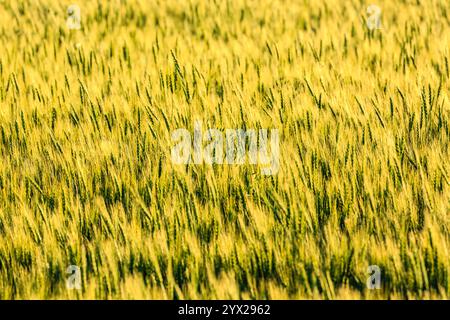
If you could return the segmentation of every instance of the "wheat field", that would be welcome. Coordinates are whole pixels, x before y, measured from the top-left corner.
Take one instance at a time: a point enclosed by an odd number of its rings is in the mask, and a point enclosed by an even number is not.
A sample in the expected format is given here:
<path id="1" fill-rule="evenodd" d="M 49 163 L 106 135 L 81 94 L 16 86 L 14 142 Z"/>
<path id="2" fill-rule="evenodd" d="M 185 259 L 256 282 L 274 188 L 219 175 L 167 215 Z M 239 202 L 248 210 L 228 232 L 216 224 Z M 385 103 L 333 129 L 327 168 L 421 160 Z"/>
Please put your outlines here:
<path id="1" fill-rule="evenodd" d="M 371 30 L 367 25 L 367 1 L 245 0 L 119 0 L 105 1 L 1 0 L 0 5 L 0 277 L 0 299 L 450 299 L 450 8 L 448 0 L 373 1 L 382 10 L 381 28 Z M 274 128 L 280 131 L 280 166 L 276 175 L 262 175 L 258 165 L 174 164 L 171 160 L 172 132 L 180 127 L 192 131 L 195 120 L 201 120 L 205 128 Z M 373 264 L 381 269 L 381 289 L 367 288 L 368 268 Z M 67 288 L 67 266 L 79 266 L 81 290 Z M 72 3 L 80 7 L 80 29 L 67 28 L 68 8 Z"/>

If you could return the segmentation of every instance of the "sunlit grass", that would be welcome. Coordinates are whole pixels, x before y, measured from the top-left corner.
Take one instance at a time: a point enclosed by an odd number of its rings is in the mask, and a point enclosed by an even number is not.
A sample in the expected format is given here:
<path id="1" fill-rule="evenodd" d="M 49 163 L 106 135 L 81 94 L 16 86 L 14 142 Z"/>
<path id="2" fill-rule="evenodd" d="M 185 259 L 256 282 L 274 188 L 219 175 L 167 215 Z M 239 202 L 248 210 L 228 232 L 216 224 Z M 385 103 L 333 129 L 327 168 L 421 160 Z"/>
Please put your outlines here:
<path id="1" fill-rule="evenodd" d="M 450 294 L 449 228 L 450 202 L 450 99 L 450 10 L 447 0 L 413 1 L 377 1 L 382 13 L 382 30 L 368 30 L 365 19 L 367 3 L 363 1 L 192 0 L 186 1 L 76 1 L 81 10 L 81 30 L 69 30 L 66 25 L 67 7 L 73 2 L 44 0 L 0 1 L 0 258 L 0 299 L 49 298 L 267 299 L 448 298 Z M 208 128 L 273 128 L 281 131 L 279 174 L 265 177 L 254 165 L 173 165 L 170 156 L 172 131 L 182 127 L 191 131 L 197 118 Z M 67 266 L 81 267 L 82 290 L 66 290 Z M 367 290 L 368 265 L 378 265 L 382 271 L 382 290 Z"/>

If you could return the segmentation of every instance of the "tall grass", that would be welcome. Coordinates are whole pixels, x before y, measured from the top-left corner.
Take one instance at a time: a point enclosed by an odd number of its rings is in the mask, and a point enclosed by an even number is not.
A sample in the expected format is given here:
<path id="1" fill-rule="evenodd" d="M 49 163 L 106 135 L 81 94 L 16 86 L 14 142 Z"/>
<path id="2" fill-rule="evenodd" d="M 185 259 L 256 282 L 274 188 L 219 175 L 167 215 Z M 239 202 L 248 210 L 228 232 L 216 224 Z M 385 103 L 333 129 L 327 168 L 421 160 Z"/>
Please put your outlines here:
<path id="1" fill-rule="evenodd" d="M 0 298 L 132 298 L 193 299 L 202 298 L 243 299 L 316 298 L 450 298 L 449 226 L 450 204 L 450 131 L 449 78 L 450 9 L 447 0 L 378 2 L 383 11 L 382 30 L 369 30 L 365 24 L 367 3 L 363 1 L 198 0 L 178 1 L 133 0 L 111 1 L 76 1 L 81 9 L 81 30 L 69 30 L 66 26 L 66 9 L 72 2 L 43 0 L 3 0 L 0 4 L 0 286 Z M 200 165 L 175 166 L 170 160 L 171 132 L 180 127 L 191 129 L 198 118 L 209 128 L 278 128 L 281 135 L 279 174 L 264 177 L 256 166 Z M 65 283 L 69 264 L 81 267 L 82 290 L 67 290 Z M 382 271 L 382 290 L 366 289 L 367 266 L 378 265 Z"/>

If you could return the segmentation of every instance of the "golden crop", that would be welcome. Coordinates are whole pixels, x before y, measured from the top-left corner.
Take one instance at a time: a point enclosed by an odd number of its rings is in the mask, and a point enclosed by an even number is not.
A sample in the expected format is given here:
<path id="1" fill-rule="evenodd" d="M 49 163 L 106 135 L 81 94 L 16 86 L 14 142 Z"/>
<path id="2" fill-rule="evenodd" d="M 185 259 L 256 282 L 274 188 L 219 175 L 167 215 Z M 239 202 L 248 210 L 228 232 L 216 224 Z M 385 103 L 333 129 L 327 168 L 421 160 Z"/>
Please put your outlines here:
<path id="1" fill-rule="evenodd" d="M 245 0 L 116 0 L 106 1 L 1 0 L 0 13 L 0 299 L 68 298 L 251 299 L 312 298 L 324 299 L 450 298 L 450 103 L 450 8 L 448 0 L 375 0 L 382 11 L 381 30 L 370 30 L 366 24 L 368 1 Z M 262 175 L 257 165 L 173 164 L 170 155 L 173 144 L 171 133 L 179 127 L 192 131 L 195 120 L 210 128 L 274 128 L 280 131 L 280 168 L 276 175 Z M 80 266 L 82 290 L 66 289 L 68 265 Z M 370 264 L 381 268 L 381 290 L 370 290 L 365 286 Z M 67 28 L 67 8 L 73 2 L 80 7 L 80 30 Z"/>

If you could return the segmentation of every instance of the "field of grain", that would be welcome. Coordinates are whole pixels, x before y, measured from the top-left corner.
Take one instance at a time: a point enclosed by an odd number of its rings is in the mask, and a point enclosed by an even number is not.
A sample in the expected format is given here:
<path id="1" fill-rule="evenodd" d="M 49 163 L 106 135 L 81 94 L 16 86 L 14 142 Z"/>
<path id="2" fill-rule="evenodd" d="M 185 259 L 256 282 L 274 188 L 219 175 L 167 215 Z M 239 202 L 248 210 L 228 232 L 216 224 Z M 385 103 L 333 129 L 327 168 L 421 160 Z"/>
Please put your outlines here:
<path id="1" fill-rule="evenodd" d="M 380 29 L 369 30 L 367 8 L 372 2 L 361 1 L 251 0 L 120 0 L 104 1 L 0 0 L 0 299 L 397 299 L 450 298 L 450 8 L 448 0 L 375 0 L 382 12 Z M 172 132 L 180 127 L 192 131 L 195 120 L 201 120 L 205 128 L 261 128 L 280 130 L 280 166 L 276 175 L 262 175 L 258 165 L 174 164 L 171 160 Z M 71 264 L 80 268 L 81 290 L 67 288 L 66 270 Z M 370 264 L 381 269 L 381 289 L 370 290 L 366 285 Z M 80 29 L 68 28 L 68 8 L 72 3 L 80 7 Z"/>

